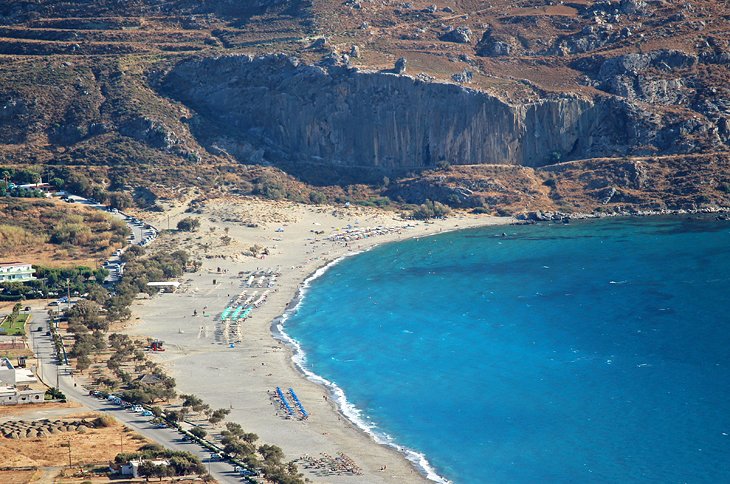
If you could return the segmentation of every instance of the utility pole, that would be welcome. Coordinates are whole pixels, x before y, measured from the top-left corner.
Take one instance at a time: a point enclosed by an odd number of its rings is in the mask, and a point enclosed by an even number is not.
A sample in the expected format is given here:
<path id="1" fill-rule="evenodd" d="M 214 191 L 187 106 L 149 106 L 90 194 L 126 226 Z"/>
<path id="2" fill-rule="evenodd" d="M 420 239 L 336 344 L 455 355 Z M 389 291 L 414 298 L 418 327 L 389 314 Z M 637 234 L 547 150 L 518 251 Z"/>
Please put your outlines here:
<path id="1" fill-rule="evenodd" d="M 68 451 L 69 465 L 69 469 L 72 465 L 71 458 L 71 441 L 69 438 L 67 442 L 68 446 Z"/>
<path id="2" fill-rule="evenodd" d="M 120 453 L 123 453 L 123 434 L 120 434 Z"/>
<path id="3" fill-rule="evenodd" d="M 68 277 L 66 281 L 67 283 L 67 310 L 71 311 L 70 310 L 71 305 L 70 304 L 70 280 Z"/>

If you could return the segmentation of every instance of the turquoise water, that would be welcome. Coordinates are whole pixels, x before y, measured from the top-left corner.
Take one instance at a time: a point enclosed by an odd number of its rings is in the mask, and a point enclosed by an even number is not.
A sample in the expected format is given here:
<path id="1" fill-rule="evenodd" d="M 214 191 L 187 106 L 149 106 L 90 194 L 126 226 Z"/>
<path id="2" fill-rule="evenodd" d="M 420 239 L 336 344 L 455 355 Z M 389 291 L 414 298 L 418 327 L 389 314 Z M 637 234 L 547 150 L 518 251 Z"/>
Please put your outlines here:
<path id="1" fill-rule="evenodd" d="M 302 302 L 286 322 L 285 330 L 302 345 L 308 369 L 338 385 L 378 432 L 425 456 L 438 474 L 457 483 L 610 482 L 730 482 L 730 223 L 673 218 L 608 219 L 567 225 L 511 226 L 464 231 L 386 245 L 338 263 L 313 282 Z"/>

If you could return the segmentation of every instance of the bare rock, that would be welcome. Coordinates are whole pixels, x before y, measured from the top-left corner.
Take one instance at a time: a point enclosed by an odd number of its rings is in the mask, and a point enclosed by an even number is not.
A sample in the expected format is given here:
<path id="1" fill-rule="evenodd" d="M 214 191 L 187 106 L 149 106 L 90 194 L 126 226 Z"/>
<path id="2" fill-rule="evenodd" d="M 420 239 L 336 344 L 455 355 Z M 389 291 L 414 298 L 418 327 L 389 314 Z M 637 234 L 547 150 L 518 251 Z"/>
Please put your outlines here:
<path id="1" fill-rule="evenodd" d="M 397 59 L 395 63 L 394 70 L 397 74 L 401 74 L 401 75 L 406 73 L 407 65 L 407 60 L 405 57 L 401 57 Z"/>
<path id="2" fill-rule="evenodd" d="M 470 43 L 472 34 L 472 31 L 467 27 L 458 27 L 448 31 L 440 36 L 440 40 L 448 42 L 461 43 L 463 44 Z"/>

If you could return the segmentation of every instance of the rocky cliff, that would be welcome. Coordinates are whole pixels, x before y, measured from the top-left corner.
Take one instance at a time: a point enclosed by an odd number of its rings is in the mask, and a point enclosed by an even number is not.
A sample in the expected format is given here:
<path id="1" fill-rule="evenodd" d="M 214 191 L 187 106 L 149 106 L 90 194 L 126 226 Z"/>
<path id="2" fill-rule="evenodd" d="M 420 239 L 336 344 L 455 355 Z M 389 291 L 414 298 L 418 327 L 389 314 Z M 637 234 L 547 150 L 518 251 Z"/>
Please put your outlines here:
<path id="1" fill-rule="evenodd" d="M 225 151 L 244 160 L 280 162 L 289 167 L 319 165 L 377 170 L 386 173 L 406 172 L 448 164 L 478 164 L 491 163 L 539 166 L 571 159 L 637 154 L 652 140 L 660 140 L 659 150 L 675 144 L 676 138 L 665 134 L 662 116 L 650 115 L 630 100 L 604 95 L 584 97 L 575 94 L 545 95 L 533 102 L 510 103 L 486 92 L 454 84 L 434 82 L 387 72 L 360 71 L 341 65 L 307 65 L 285 55 L 252 56 L 234 55 L 182 62 L 166 75 L 160 86 L 164 93 L 182 102 L 197 114 L 192 124 L 196 137 L 212 149 Z"/>

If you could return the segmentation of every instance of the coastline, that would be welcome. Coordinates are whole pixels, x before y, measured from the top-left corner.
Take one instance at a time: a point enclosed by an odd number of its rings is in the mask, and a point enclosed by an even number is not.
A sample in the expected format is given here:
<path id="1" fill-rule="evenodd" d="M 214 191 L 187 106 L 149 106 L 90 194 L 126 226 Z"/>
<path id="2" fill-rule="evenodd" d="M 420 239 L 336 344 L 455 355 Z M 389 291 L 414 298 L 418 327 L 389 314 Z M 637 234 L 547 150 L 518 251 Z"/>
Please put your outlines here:
<path id="1" fill-rule="evenodd" d="M 481 226 L 512 223 L 513 219 L 463 214 L 426 224 L 394 219 L 392 213 L 362 209 L 338 215 L 332 206 L 325 210 L 292 204 L 228 199 L 211 203 L 201 218 L 206 228 L 225 226 L 236 240 L 247 240 L 244 246 L 251 242 L 276 241 L 266 261 L 236 255 L 242 244 L 206 252 L 201 273 L 191 275 L 182 292 L 162 295 L 136 303 L 133 309 L 139 323 L 127 329 L 128 333 L 165 339 L 168 351 L 154 356 L 177 381 L 180 393 L 194 393 L 216 408 L 231 408 L 229 419 L 258 434 L 262 441 L 282 446 L 288 460 L 320 453 L 345 452 L 362 468 L 363 476 L 321 475 L 299 466 L 306 477 L 316 482 L 448 482 L 428 464 L 426 456 L 401 446 L 392 438 L 367 424 L 339 387 L 306 369 L 303 350 L 283 329 L 286 319 L 302 301 L 311 282 L 342 260 L 383 244 Z M 210 330 L 216 316 L 230 298 L 223 292 L 240 290 L 232 286 L 242 278 L 230 275 L 262 266 L 282 268 L 277 287 L 269 296 L 269 300 L 244 323 L 245 336 L 234 350 L 212 340 Z M 398 231 L 347 243 L 311 239 L 311 225 L 343 224 L 359 217 L 374 220 L 373 225 L 398 227 Z M 272 209 L 287 218 L 253 230 L 241 230 L 233 225 L 219 222 L 215 215 L 218 209 L 228 212 L 233 205 L 242 205 L 258 214 Z M 268 389 L 293 386 L 312 417 L 305 421 L 286 420 L 277 415 L 265 396 Z M 194 309 L 200 310 L 201 303 L 212 308 L 207 320 L 191 317 Z M 286 226 L 286 235 L 276 237 L 271 234 L 278 225 Z M 225 276 L 217 272 L 216 265 L 226 267 Z M 173 238 L 171 247 L 185 246 Z M 284 242 L 290 232 L 295 232 L 294 237 Z M 227 287 L 225 279 L 233 279 Z"/>
<path id="2" fill-rule="evenodd" d="M 285 323 L 304 301 L 308 289 L 311 283 L 322 276 L 333 267 L 347 258 L 357 256 L 383 244 L 375 244 L 364 250 L 347 254 L 325 264 L 316 270 L 301 283 L 299 289 L 284 313 L 272 321 L 271 328 L 273 337 L 283 342 L 289 348 L 291 364 L 303 377 L 327 390 L 333 405 L 333 410 L 343 415 L 354 428 L 364 433 L 377 444 L 389 447 L 395 450 L 404 457 L 428 480 L 442 484 L 447 484 L 451 481 L 438 473 L 428 460 L 425 454 L 398 444 L 397 440 L 373 424 L 368 424 L 364 418 L 362 410 L 348 401 L 345 391 L 335 383 L 316 373 L 306 367 L 306 353 L 302 348 L 299 342 L 288 334 L 285 330 Z"/>

